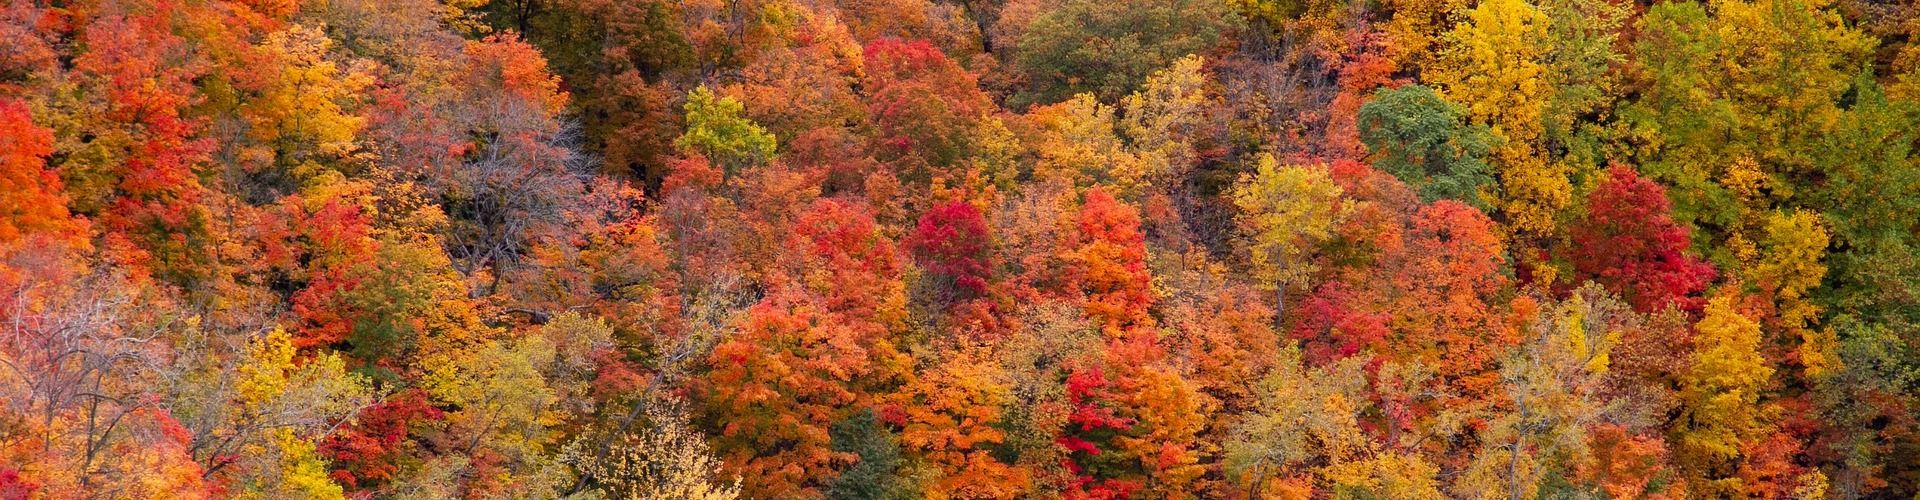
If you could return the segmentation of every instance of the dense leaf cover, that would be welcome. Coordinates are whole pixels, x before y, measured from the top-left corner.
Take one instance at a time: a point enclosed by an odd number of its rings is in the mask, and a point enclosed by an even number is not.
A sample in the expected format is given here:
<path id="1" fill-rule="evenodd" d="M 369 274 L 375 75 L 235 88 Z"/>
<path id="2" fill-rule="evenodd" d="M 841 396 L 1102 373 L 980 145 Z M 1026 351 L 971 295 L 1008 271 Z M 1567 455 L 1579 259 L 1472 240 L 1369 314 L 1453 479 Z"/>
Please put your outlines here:
<path id="1" fill-rule="evenodd" d="M 0 0 L 0 498 L 1911 498 L 1920 493 L 1920 33 L 1920 10 L 1910 2 L 1807 0 Z"/>

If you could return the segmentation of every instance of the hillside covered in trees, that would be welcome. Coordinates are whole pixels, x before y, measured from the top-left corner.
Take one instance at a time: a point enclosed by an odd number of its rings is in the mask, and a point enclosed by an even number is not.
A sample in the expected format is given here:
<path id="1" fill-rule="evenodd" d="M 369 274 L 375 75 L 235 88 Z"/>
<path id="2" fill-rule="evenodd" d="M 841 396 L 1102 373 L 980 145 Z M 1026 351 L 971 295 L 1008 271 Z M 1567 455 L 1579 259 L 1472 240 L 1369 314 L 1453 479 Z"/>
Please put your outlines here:
<path id="1" fill-rule="evenodd" d="M 1015 498 L 1592 498 L 1915 498 L 1920 478 L 1920 4 L 1862 0 L 0 0 L 0 499 L 377 498 L 776 499 Z"/>

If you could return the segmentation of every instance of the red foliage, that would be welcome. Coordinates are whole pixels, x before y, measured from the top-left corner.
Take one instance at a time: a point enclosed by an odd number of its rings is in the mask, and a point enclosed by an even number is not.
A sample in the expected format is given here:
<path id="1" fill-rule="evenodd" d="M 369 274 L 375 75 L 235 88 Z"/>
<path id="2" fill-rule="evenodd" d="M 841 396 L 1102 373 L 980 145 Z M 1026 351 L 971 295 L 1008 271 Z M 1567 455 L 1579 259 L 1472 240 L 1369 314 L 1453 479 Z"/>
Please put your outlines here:
<path id="1" fill-rule="evenodd" d="M 1631 167 L 1616 165 L 1607 171 L 1606 177 L 1588 197 L 1589 206 L 1585 220 L 1570 227 L 1571 245 L 1565 247 L 1564 256 L 1574 267 L 1576 280 L 1591 280 L 1622 296 L 1638 311 L 1652 313 L 1673 305 L 1687 311 L 1698 311 L 1704 303 L 1700 294 L 1717 275 L 1712 264 L 1686 254 L 1690 244 L 1688 230 L 1671 219 L 1664 187 L 1640 176 Z"/>
<path id="2" fill-rule="evenodd" d="M 1318 288 L 1300 307 L 1300 319 L 1291 329 L 1291 336 L 1303 342 L 1302 353 L 1305 361 L 1314 366 L 1325 365 L 1354 355 L 1367 348 L 1382 349 L 1390 332 L 1388 326 L 1390 315 L 1357 308 L 1360 299 L 1342 282 L 1330 282 Z"/>
<path id="3" fill-rule="evenodd" d="M 809 280 L 808 286 L 825 298 L 830 310 L 861 319 L 880 318 L 879 309 L 896 283 L 901 269 L 895 244 L 880 233 L 871 213 L 863 203 L 838 199 L 820 199 L 812 203 L 808 210 L 799 215 L 794 225 L 795 237 L 788 242 L 813 272 L 823 275 L 824 280 Z M 808 271 L 798 271 L 793 276 L 805 276 Z"/>
<path id="4" fill-rule="evenodd" d="M 137 244 L 146 255 L 135 256 L 136 261 L 152 258 L 158 270 L 175 279 L 201 276 L 209 245 L 195 241 L 204 238 L 205 208 L 199 203 L 207 194 L 195 170 L 207 161 L 213 141 L 197 137 L 200 122 L 182 115 L 195 101 L 194 80 L 204 72 L 206 66 L 186 40 L 174 34 L 170 24 L 176 15 L 173 4 L 163 3 L 136 17 L 107 17 L 88 25 L 84 38 L 89 50 L 73 61 L 74 69 L 107 97 L 101 118 L 132 137 L 131 145 L 110 174 L 115 175 L 113 196 L 98 217 L 110 230 Z"/>
<path id="5" fill-rule="evenodd" d="M 9 468 L 0 468 L 0 500 L 25 500 L 33 497 L 34 492 L 39 489 L 38 485 L 21 478 L 16 470 Z"/>
<path id="6" fill-rule="evenodd" d="M 394 395 L 360 413 L 354 422 L 340 431 L 330 435 L 318 445 L 318 452 L 332 461 L 335 467 L 330 476 L 351 489 L 367 489 L 393 479 L 406 452 L 402 446 L 416 426 L 442 419 L 445 413 L 427 403 L 425 392 L 417 389 L 410 389 Z"/>
<path id="7" fill-rule="evenodd" d="M 992 268 L 990 257 L 991 236 L 985 220 L 978 208 L 965 201 L 955 201 L 934 207 L 922 216 L 915 228 L 904 241 L 907 248 L 921 265 L 955 286 L 960 293 L 953 298 L 961 300 L 985 295 Z"/>
<path id="8" fill-rule="evenodd" d="M 1141 485 L 1135 480 L 1110 478 L 1089 469 L 1088 464 L 1105 451 L 1116 451 L 1115 436 L 1132 428 L 1135 422 L 1116 414 L 1113 404 L 1112 384 L 1099 367 L 1072 370 L 1066 380 L 1066 389 L 1073 411 L 1068 418 L 1069 425 L 1055 441 L 1070 453 L 1063 464 L 1075 477 L 1066 493 L 1069 498 L 1126 498 Z"/>
<path id="9" fill-rule="evenodd" d="M 333 199 L 314 206 L 297 194 L 283 199 L 276 211 L 264 215 L 259 224 L 264 263 L 290 275 L 299 288 L 292 293 L 290 313 L 299 320 L 293 340 L 296 347 L 305 350 L 334 345 L 346 339 L 361 313 L 345 297 L 361 285 L 359 269 L 374 261 L 377 243 L 371 236 L 371 222 L 361 208 Z"/>

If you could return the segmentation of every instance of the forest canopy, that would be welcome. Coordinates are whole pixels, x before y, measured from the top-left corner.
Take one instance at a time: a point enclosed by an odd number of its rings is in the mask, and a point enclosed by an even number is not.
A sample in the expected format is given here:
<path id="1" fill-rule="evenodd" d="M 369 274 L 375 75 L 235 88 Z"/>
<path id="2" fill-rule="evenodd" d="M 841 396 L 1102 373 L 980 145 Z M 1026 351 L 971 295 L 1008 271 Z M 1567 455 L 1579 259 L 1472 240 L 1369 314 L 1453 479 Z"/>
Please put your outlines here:
<path id="1" fill-rule="evenodd" d="M 0 500 L 88 498 L 943 498 L 1845 498 L 1915 498 L 1920 487 L 1920 5 L 1863 0 L 0 0 Z"/>

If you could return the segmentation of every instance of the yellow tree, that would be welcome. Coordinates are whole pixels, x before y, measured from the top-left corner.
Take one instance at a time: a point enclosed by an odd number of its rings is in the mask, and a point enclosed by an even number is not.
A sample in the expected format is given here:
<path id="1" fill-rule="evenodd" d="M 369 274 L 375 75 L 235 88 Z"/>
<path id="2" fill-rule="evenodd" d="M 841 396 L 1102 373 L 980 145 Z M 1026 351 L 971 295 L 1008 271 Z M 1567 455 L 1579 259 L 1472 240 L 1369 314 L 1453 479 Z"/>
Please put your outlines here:
<path id="1" fill-rule="evenodd" d="M 1741 454 L 1742 443 L 1764 434 L 1764 412 L 1759 401 L 1760 392 L 1774 372 L 1758 351 L 1761 337 L 1760 325 L 1735 309 L 1734 296 L 1722 295 L 1711 300 L 1705 309 L 1703 319 L 1696 324 L 1695 347 L 1690 366 L 1681 376 L 1679 397 L 1682 413 L 1674 424 L 1677 460 L 1699 487 L 1690 489 L 1709 494 L 1733 495 L 1741 492 L 1741 480 L 1734 476 Z"/>
<path id="2" fill-rule="evenodd" d="M 193 358 L 183 372 L 183 389 L 174 403 L 194 437 L 195 450 L 207 465 L 208 472 L 230 483 L 236 496 L 243 498 L 274 498 L 294 496 L 309 498 L 341 498 L 344 492 L 327 474 L 327 461 L 317 453 L 315 443 L 335 423 L 372 403 L 373 399 L 364 377 L 348 372 L 340 355 L 330 351 L 300 360 L 292 335 L 277 327 L 249 342 L 242 357 L 227 366 L 213 366 L 221 355 L 215 352 L 183 351 L 182 359 Z M 200 331 L 194 327 L 180 345 L 197 346 L 211 339 L 196 335 Z M 203 401 L 210 406 L 199 407 L 197 395 L 225 395 L 224 401 Z M 210 366 L 191 366 L 202 362 Z"/>
<path id="3" fill-rule="evenodd" d="M 342 68 L 327 57 L 334 43 L 321 30 L 297 25 L 271 34 L 256 50 L 263 61 L 271 61 L 261 71 L 266 73 L 239 111 L 247 126 L 247 140 L 238 144 L 241 163 L 250 168 L 271 166 L 287 170 L 297 180 L 308 181 L 327 163 L 353 159 L 361 153 L 357 137 L 365 125 L 365 118 L 352 114 L 358 98 L 373 82 L 373 77 L 360 67 Z"/>
<path id="4" fill-rule="evenodd" d="M 1483 2 L 1467 13 L 1467 19 L 1447 34 L 1448 48 L 1440 54 L 1444 64 L 1433 72 L 1433 79 L 1444 89 L 1449 99 L 1467 106 L 1469 118 L 1475 123 L 1488 126 L 1501 141 L 1493 153 L 1502 193 L 1499 207 L 1512 233 L 1537 238 L 1549 235 L 1555 228 L 1555 215 L 1571 201 L 1571 186 L 1564 168 L 1547 160 L 1540 145 L 1544 127 L 1542 118 L 1554 96 L 1548 58 L 1554 49 L 1547 15 L 1526 0 L 1491 0 Z"/>
<path id="5" fill-rule="evenodd" d="M 1504 362 L 1501 375 L 1511 403 L 1505 411 L 1490 420 L 1480 450 L 1453 490 L 1462 497 L 1486 498 L 1510 495 L 1514 498 L 1533 498 L 1553 472 L 1569 470 L 1576 465 L 1562 461 L 1588 456 L 1588 428 L 1600 422 L 1609 405 L 1600 392 L 1611 364 L 1609 356 L 1626 331 L 1641 319 L 1625 304 L 1607 295 L 1601 286 L 1589 283 L 1564 301 L 1547 306 L 1533 315 L 1529 336 L 1518 351 Z M 1519 299 L 1515 307 L 1521 315 L 1533 312 L 1532 298 Z"/>
<path id="6" fill-rule="evenodd" d="M 1307 260 L 1308 252 L 1331 237 L 1334 228 L 1351 208 L 1351 202 L 1341 200 L 1342 189 L 1333 183 L 1326 168 L 1319 166 L 1279 166 L 1271 155 L 1261 155 L 1253 175 L 1244 175 L 1230 196 L 1240 211 L 1236 221 L 1245 240 L 1255 279 L 1261 287 L 1275 293 L 1277 308 L 1276 318 L 1284 316 L 1285 293 L 1290 289 L 1304 287 L 1315 266 Z"/>
<path id="7" fill-rule="evenodd" d="M 541 370 L 554 362 L 557 348 L 543 335 L 530 335 L 515 339 L 487 340 L 461 349 L 431 354 L 420 361 L 424 372 L 422 383 L 432 398 L 455 409 L 447 414 L 449 446 L 452 450 L 475 457 L 472 474 L 486 478 L 489 483 L 468 486 L 479 494 L 485 488 L 502 489 L 517 483 L 532 485 L 542 484 L 538 476 L 552 469 L 543 463 L 549 459 L 546 448 L 556 436 L 550 429 L 558 423 L 557 392 L 546 382 Z"/>
<path id="8" fill-rule="evenodd" d="M 1393 13 L 1381 29 L 1388 39 L 1389 56 L 1403 68 L 1429 70 L 1436 65 L 1435 46 L 1439 44 L 1447 28 L 1455 18 L 1470 2 L 1466 0 L 1390 0 L 1382 3 Z"/>
<path id="9" fill-rule="evenodd" d="M 1324 496 L 1329 493 L 1387 498 L 1432 499 L 1443 498 L 1434 477 L 1438 470 L 1415 454 L 1382 446 L 1363 430 L 1363 416 L 1375 410 L 1367 388 L 1366 360 L 1354 356 L 1324 367 L 1305 368 L 1298 348 L 1290 347 L 1279 352 L 1274 369 L 1256 383 L 1256 407 L 1233 425 L 1225 445 L 1225 467 L 1229 480 L 1248 495 L 1261 498 L 1304 498 Z"/>
<path id="10" fill-rule="evenodd" d="M 1155 184 L 1171 185 L 1186 174 L 1195 161 L 1193 142 L 1204 130 L 1211 109 L 1222 105 L 1221 101 L 1211 90 L 1212 84 L 1204 70 L 1205 59 L 1197 55 L 1191 55 L 1174 62 L 1172 66 L 1149 77 L 1140 90 L 1122 100 L 1124 114 L 1121 129 L 1143 163 L 1144 175 Z"/>
<path id="11" fill-rule="evenodd" d="M 1746 269 L 1747 278 L 1771 295 L 1776 308 L 1774 320 L 1778 322 L 1783 334 L 1795 336 L 1801 342 L 1796 355 L 1809 376 L 1817 376 L 1834 367 L 1832 355 L 1835 341 L 1831 331 L 1819 331 L 1816 324 L 1821 309 L 1806 296 L 1808 292 L 1819 285 L 1828 270 L 1824 263 L 1829 237 L 1818 214 L 1803 210 L 1789 212 L 1774 211 L 1767 218 L 1759 259 Z"/>
<path id="12" fill-rule="evenodd" d="M 1144 163 L 1126 147 L 1117 134 L 1114 107 L 1101 104 L 1092 94 L 1079 94 L 1066 101 L 1036 109 L 1027 116 L 1039 127 L 1038 137 L 1030 143 L 1039 156 L 1032 175 L 1038 180 L 1068 183 L 1083 188 L 1102 183 L 1122 199 L 1136 199 L 1150 182 Z"/>

